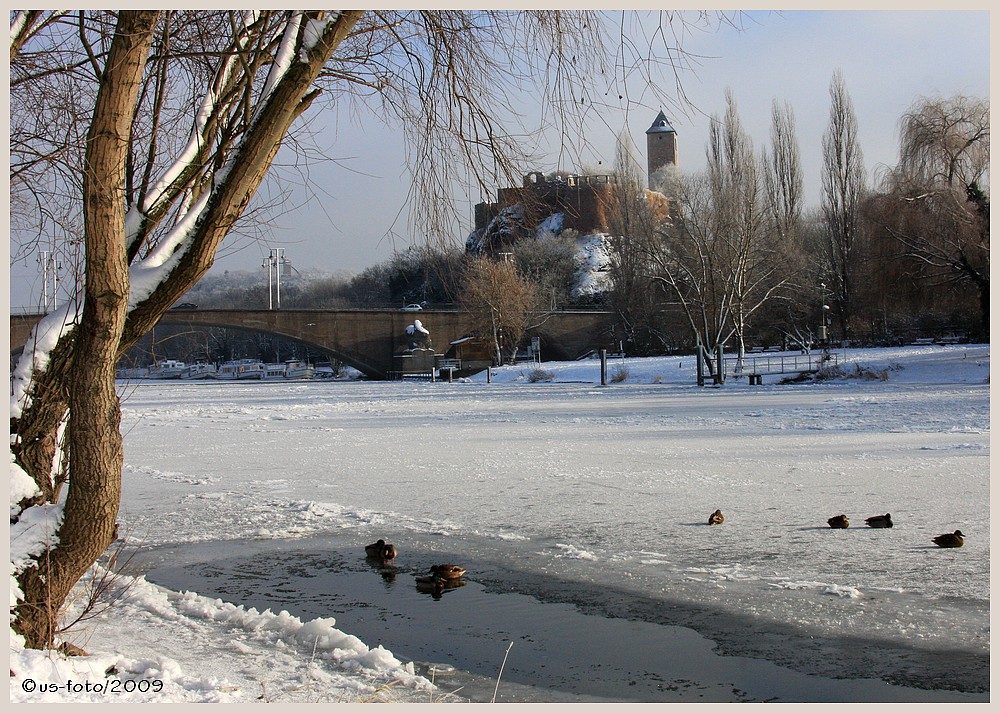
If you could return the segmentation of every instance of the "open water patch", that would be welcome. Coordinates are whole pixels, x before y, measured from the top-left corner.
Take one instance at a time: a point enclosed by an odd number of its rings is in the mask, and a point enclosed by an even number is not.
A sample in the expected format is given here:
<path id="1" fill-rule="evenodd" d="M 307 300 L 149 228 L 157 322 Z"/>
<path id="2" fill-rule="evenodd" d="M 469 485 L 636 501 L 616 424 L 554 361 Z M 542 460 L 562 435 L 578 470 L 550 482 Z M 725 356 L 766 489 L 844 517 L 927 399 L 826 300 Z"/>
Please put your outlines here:
<path id="1" fill-rule="evenodd" d="M 444 552 L 409 548 L 402 564 L 386 568 L 365 559 L 356 542 L 347 537 L 330 536 L 308 540 L 208 542 L 142 552 L 147 580 L 176 591 L 189 591 L 258 609 L 284 610 L 304 620 L 335 616 L 337 627 L 373 646 L 382 645 L 403 661 L 413 661 L 417 669 L 445 691 L 479 702 L 555 702 L 969 702 L 989 700 L 988 693 L 925 689 L 868 678 L 809 674 L 754 656 L 728 655 L 718 642 L 689 627 L 670 623 L 669 603 L 640 601 L 619 590 L 511 568 L 504 564 L 475 561 L 461 586 L 442 591 L 428 591 L 415 580 L 433 563 L 445 560 Z M 837 656 L 850 642 L 812 642 Z M 753 626 L 746 621 L 729 620 L 733 631 Z M 751 628 L 744 636 L 758 636 Z"/>

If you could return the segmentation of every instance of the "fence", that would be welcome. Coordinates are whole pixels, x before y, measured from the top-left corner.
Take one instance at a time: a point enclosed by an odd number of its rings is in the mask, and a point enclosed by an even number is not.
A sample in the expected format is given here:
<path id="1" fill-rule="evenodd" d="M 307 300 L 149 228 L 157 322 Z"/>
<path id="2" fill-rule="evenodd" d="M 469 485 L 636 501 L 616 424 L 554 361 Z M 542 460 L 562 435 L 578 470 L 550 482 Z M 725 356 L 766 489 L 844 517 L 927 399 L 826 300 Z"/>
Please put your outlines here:
<path id="1" fill-rule="evenodd" d="M 741 360 L 737 357 L 724 357 L 723 362 L 723 372 L 725 376 L 732 375 L 737 377 L 747 376 L 750 384 L 761 384 L 763 375 L 815 372 L 824 367 L 834 366 L 838 365 L 838 354 L 830 352 L 820 352 L 807 354 L 746 356 Z"/>

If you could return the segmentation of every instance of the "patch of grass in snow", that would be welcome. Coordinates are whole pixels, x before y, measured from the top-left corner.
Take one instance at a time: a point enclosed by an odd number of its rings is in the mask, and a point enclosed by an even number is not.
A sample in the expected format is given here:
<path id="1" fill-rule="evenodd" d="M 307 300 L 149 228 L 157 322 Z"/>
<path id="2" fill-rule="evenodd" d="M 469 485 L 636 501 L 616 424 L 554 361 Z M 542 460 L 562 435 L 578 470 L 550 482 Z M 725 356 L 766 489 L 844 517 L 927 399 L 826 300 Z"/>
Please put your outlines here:
<path id="1" fill-rule="evenodd" d="M 527 380 L 531 383 L 546 382 L 550 382 L 554 380 L 555 376 L 553 372 L 540 368 L 536 368 L 526 376 Z"/>
<path id="2" fill-rule="evenodd" d="M 784 380 L 780 383 L 796 383 L 806 381 L 825 381 L 855 379 L 865 381 L 889 381 L 890 372 L 903 369 L 902 365 L 893 364 L 884 369 L 875 369 L 859 364 L 855 364 L 853 369 L 847 368 L 840 364 L 825 366 L 815 373 L 803 373 Z"/>

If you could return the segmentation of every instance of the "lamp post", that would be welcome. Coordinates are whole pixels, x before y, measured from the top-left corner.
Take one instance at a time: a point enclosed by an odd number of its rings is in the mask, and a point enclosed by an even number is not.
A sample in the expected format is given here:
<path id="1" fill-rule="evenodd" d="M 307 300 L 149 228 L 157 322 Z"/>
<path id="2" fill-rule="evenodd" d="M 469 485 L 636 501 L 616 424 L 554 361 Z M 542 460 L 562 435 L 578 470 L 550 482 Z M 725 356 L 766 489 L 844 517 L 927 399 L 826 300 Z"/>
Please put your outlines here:
<path id="1" fill-rule="evenodd" d="M 280 289 L 281 273 L 288 263 L 287 259 L 283 256 L 284 248 L 272 248 L 269 255 L 263 259 L 262 267 L 268 271 L 268 288 L 269 310 L 280 309 L 281 296 Z"/>
<path id="2" fill-rule="evenodd" d="M 828 331 L 830 323 L 829 313 L 830 306 L 827 302 L 827 294 L 826 283 L 820 283 L 821 293 L 821 308 L 819 332 L 818 336 L 821 343 L 828 345 L 829 341 L 829 335 Z"/>
<path id="3" fill-rule="evenodd" d="M 51 292 L 52 310 L 58 306 L 58 294 L 59 272 L 62 268 L 62 264 L 51 250 L 40 250 L 37 259 L 39 265 L 42 273 L 42 305 L 44 310 L 48 311 L 49 307 L 50 295 L 49 290 L 51 277 Z"/>

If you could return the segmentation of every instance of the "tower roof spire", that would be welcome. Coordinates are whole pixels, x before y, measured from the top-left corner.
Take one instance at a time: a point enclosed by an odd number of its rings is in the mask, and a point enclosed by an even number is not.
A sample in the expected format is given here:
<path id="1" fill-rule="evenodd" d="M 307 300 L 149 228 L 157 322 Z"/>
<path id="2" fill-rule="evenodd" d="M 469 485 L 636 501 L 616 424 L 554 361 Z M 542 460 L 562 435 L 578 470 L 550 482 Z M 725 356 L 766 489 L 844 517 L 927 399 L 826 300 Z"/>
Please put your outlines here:
<path id="1" fill-rule="evenodd" d="M 646 134 L 661 133 L 669 132 L 676 133 L 676 130 L 671 126 L 669 121 L 663 111 L 661 110 L 651 126 L 646 132 Z"/>

